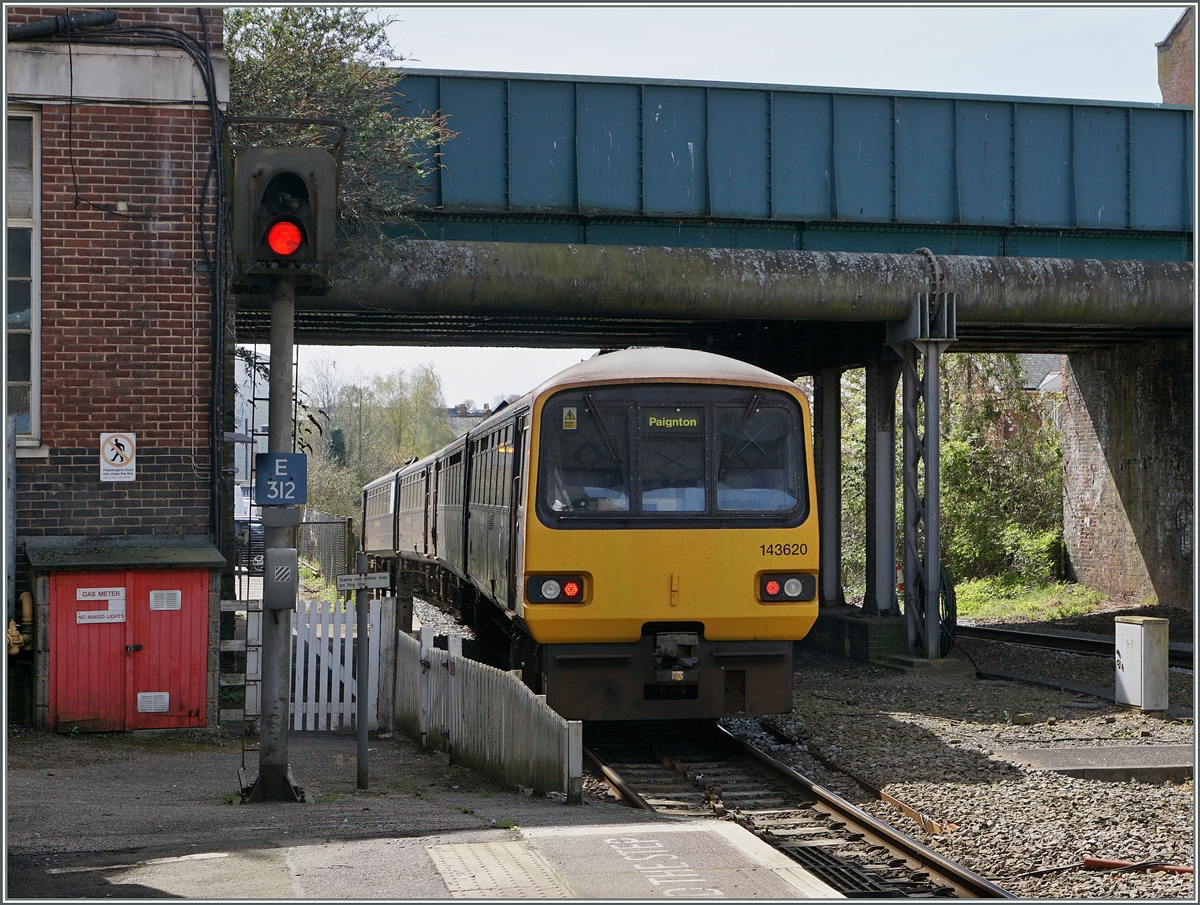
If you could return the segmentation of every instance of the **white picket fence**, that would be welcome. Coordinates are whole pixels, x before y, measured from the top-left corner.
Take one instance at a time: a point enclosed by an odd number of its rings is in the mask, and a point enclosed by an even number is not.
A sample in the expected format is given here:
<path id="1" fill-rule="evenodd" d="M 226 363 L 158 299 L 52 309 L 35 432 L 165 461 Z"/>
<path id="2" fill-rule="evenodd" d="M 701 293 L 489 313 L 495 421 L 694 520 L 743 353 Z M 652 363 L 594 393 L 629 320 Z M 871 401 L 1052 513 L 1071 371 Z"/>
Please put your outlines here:
<path id="1" fill-rule="evenodd" d="M 582 722 L 565 720 L 521 682 L 518 676 L 461 656 L 461 637 L 450 635 L 449 652 L 432 647 L 432 629 L 422 628 L 420 642 L 404 632 L 397 632 L 396 667 L 392 714 L 396 727 L 433 748 L 447 752 L 453 762 L 462 764 L 506 786 L 531 788 L 537 791 L 564 793 L 570 803 L 582 800 Z"/>
<path id="2" fill-rule="evenodd" d="M 354 601 L 330 603 L 323 601 L 301 600 L 293 617 L 292 686 L 292 729 L 334 731 L 356 728 L 357 705 L 356 648 L 356 610 Z M 371 600 L 368 611 L 369 664 L 368 729 L 376 729 L 381 629 L 380 625 L 381 609 L 380 600 Z"/>

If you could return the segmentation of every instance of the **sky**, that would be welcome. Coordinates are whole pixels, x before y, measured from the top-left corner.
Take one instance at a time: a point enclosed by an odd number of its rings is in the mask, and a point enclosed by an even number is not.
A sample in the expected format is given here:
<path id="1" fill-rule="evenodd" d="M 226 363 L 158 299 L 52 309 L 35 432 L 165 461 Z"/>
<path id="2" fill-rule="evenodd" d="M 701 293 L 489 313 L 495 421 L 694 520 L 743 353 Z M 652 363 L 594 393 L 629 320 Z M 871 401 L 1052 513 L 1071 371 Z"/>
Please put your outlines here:
<path id="1" fill-rule="evenodd" d="M 439 4 L 380 7 L 380 14 L 397 20 L 387 29 L 393 45 L 408 68 L 658 78 L 1159 103 L 1156 43 L 1164 39 L 1186 7 L 1177 4 L 952 6 L 941 4 L 914 6 L 705 5 L 452 5 Z M 441 376 L 447 405 L 470 399 L 478 404 L 525 392 L 561 369 L 591 355 L 596 350 L 307 347 L 300 349 L 302 380 L 306 361 L 337 360 L 340 373 L 367 377 L 430 362 Z"/>

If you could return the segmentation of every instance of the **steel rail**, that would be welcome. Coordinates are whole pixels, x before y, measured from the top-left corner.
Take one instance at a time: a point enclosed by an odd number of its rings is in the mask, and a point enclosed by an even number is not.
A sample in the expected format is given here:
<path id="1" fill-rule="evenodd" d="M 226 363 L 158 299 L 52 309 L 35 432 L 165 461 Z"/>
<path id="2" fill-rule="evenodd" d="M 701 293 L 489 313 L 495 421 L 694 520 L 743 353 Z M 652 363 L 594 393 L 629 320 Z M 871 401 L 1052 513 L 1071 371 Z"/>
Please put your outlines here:
<path id="1" fill-rule="evenodd" d="M 1115 657 L 1115 640 L 1042 633 L 989 626 L 965 626 L 960 624 L 954 629 L 957 637 L 1023 645 L 1095 656 Z M 1191 645 L 1170 644 L 1168 658 L 1170 666 L 1193 668 L 1194 654 Z"/>
<path id="2" fill-rule="evenodd" d="M 657 810 L 651 805 L 617 773 L 609 767 L 589 747 L 583 747 L 583 756 L 597 769 L 619 794 L 635 806 L 641 809 L 653 812 Z"/>
<path id="3" fill-rule="evenodd" d="M 973 898 L 1016 898 L 1018 897 L 977 874 L 924 846 L 910 837 L 873 817 L 824 787 L 816 783 L 718 725 L 718 732 L 740 749 L 807 790 L 823 806 L 835 811 L 848 822 L 868 831 L 885 842 L 887 846 L 918 862 L 949 885 Z"/>

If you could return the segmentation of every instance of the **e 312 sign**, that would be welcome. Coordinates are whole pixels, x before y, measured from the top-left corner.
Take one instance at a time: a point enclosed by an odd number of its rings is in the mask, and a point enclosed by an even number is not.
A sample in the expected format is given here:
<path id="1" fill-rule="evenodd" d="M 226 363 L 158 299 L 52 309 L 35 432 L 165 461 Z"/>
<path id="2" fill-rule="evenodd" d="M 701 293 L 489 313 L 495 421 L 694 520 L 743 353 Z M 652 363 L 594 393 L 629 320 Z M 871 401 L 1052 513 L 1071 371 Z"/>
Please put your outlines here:
<path id="1" fill-rule="evenodd" d="M 307 500 L 307 456 L 301 453 L 260 453 L 255 455 L 255 504 L 259 506 L 284 506 L 305 504 Z"/>

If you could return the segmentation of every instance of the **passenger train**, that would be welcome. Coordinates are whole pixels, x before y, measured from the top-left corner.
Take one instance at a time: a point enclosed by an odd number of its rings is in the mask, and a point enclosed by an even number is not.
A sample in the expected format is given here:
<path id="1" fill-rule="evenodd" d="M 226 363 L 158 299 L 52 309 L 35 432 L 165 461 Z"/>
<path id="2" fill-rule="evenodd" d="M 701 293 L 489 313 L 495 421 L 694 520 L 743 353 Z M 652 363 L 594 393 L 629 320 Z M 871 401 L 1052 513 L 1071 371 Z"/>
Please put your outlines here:
<path id="1" fill-rule="evenodd" d="M 415 585 L 417 595 L 459 615 L 484 642 L 497 643 L 527 683 L 564 717 L 585 720 L 701 719 L 788 711 L 792 706 L 792 642 L 805 636 L 817 618 L 818 535 L 809 402 L 803 392 L 782 377 L 735 360 L 703 352 L 657 348 L 604 353 L 562 371 L 437 452 L 369 483 L 363 490 L 362 543 L 377 568 Z"/>

